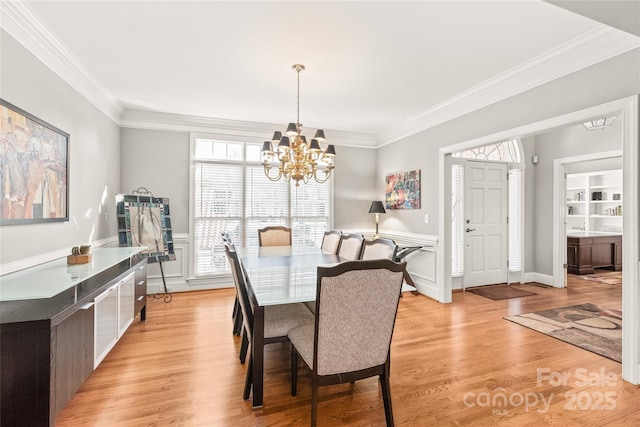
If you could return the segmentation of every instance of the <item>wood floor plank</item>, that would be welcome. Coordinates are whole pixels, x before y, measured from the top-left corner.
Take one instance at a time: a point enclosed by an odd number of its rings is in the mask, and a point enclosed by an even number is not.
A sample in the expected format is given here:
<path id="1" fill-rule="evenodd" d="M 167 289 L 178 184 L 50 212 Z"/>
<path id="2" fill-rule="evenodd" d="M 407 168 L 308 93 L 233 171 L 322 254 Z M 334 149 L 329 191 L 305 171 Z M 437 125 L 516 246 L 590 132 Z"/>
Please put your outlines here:
<path id="1" fill-rule="evenodd" d="M 465 425 L 518 426 L 619 426 L 640 425 L 640 389 L 621 380 L 621 364 L 503 319 L 507 316 L 589 302 L 621 310 L 621 287 L 571 278 L 567 289 L 556 289 L 533 284 L 513 285 L 538 295 L 495 301 L 466 292 L 454 292 L 452 304 L 441 304 L 423 296 L 407 293 L 401 300 L 392 344 L 391 363 L 391 390 L 395 422 L 398 426 Z M 267 345 L 265 352 L 265 407 L 256 411 L 242 397 L 246 367 L 238 361 L 240 338 L 232 335 L 233 289 L 177 293 L 170 304 L 155 299 L 148 302 L 147 322 L 135 322 L 56 419 L 57 426 L 275 426 L 308 425 L 310 421 L 310 374 L 301 368 L 297 397 L 290 396 L 289 348 L 285 343 Z M 384 411 L 379 382 L 373 379 L 321 388 L 319 393 L 318 422 L 324 426 L 385 426 Z M 596 382 L 589 386 L 579 385 L 575 374 L 583 372 L 595 375 L 601 371 L 617 377 L 615 384 Z M 569 377 L 563 385 L 538 380 L 538 368 Z M 506 405 L 498 406 L 500 392 L 508 399 Z"/>

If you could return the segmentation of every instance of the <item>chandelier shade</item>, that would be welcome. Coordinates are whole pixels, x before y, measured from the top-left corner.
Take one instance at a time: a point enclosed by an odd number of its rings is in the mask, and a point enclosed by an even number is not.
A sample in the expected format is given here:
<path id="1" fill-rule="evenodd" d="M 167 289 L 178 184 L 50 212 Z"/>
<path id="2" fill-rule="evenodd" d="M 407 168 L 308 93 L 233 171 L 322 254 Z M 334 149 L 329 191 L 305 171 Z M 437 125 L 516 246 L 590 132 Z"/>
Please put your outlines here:
<path id="1" fill-rule="evenodd" d="M 300 71 L 305 69 L 304 65 L 296 64 L 291 67 L 297 72 L 298 89 L 297 94 L 297 118 L 296 122 L 289 123 L 283 135 L 281 131 L 275 131 L 270 141 L 264 141 L 261 151 L 262 161 L 265 174 L 271 181 L 277 181 L 282 178 L 288 182 L 293 180 L 298 187 L 300 182 L 307 183 L 312 179 L 319 183 L 324 183 L 329 179 L 334 168 L 334 159 L 336 155 L 335 146 L 329 145 L 323 150 L 319 142 L 325 141 L 325 134 L 323 129 L 317 129 L 314 136 L 308 143 L 306 137 L 302 133 L 302 125 L 299 120 L 300 116 L 299 102 L 300 98 Z"/>

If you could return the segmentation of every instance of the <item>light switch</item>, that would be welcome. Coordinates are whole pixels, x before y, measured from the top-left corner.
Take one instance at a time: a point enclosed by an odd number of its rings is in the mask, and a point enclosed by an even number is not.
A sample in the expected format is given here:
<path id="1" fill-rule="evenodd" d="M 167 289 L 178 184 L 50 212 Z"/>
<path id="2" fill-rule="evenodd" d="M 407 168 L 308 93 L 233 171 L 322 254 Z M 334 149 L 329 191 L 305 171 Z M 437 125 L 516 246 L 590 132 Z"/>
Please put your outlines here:
<path id="1" fill-rule="evenodd" d="M 429 215 L 427 214 L 424 215 L 424 220 L 425 224 L 428 224 L 429 222 Z"/>

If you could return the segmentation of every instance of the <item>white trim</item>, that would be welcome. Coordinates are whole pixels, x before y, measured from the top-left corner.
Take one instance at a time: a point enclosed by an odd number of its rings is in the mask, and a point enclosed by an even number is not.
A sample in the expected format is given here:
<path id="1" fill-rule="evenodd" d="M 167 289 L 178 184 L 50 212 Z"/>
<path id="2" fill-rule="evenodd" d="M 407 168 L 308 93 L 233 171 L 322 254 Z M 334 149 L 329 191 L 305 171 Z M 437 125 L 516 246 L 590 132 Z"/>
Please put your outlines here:
<path id="1" fill-rule="evenodd" d="M 439 153 L 439 234 L 441 238 L 441 255 L 443 262 L 438 264 L 438 275 L 443 281 L 439 291 L 445 299 L 451 300 L 450 249 L 451 228 L 450 221 L 446 221 L 449 205 L 444 203 L 446 197 L 451 197 L 450 180 L 444 178 L 451 174 L 451 153 L 475 146 L 510 138 L 515 135 L 522 137 L 544 132 L 550 129 L 577 123 L 614 112 L 622 112 L 623 128 L 623 185 L 625 193 L 637 196 L 640 192 L 638 166 L 640 153 L 638 148 L 639 132 L 638 127 L 639 95 L 629 97 L 544 120 L 449 146 L 440 148 Z M 623 284 L 622 310 L 625 314 L 623 318 L 623 330 L 622 371 L 623 379 L 635 384 L 640 383 L 640 288 L 639 272 L 640 268 L 640 227 L 638 220 L 640 213 L 638 197 L 623 197 L 623 226 L 625 237 L 623 241 Z M 559 269 L 554 267 L 554 277 Z M 559 283 L 555 276 L 552 283 Z"/>
<path id="2" fill-rule="evenodd" d="M 378 139 L 381 147 L 482 108 L 611 58 L 640 47 L 639 38 L 606 25 L 602 25 L 561 45 L 454 96 L 379 134 Z"/>
<path id="3" fill-rule="evenodd" d="M 554 286 L 553 283 L 553 276 L 545 274 L 534 272 L 522 273 L 522 283 L 534 282 L 550 286 Z"/>
<path id="4" fill-rule="evenodd" d="M 109 118 L 117 124 L 124 108 L 114 95 L 107 89 L 71 51 L 40 19 L 27 3 L 22 1 L 0 1 L 1 27 L 5 30 L 43 63 L 59 76 Z"/>
<path id="5" fill-rule="evenodd" d="M 280 129 L 284 130 L 285 125 L 212 118 L 155 112 L 132 110 L 126 110 L 123 114 L 120 121 L 121 127 L 171 131 L 213 133 L 222 138 L 236 137 L 241 138 L 256 138 L 260 143 L 270 138 L 274 130 Z M 377 144 L 375 135 L 325 129 L 328 143 L 340 146 L 375 149 Z M 306 126 L 303 131 L 306 134 L 312 134 L 317 130 Z"/>
<path id="6" fill-rule="evenodd" d="M 350 132 L 330 131 L 333 144 L 365 148 L 378 148 L 497 102 L 639 47 L 640 43 L 638 37 L 605 25 L 600 25 L 594 29 L 452 97 L 376 135 Z M 129 110 L 125 111 L 122 104 L 88 69 L 24 1 L 1 1 L 0 5 L 1 25 L 7 32 L 108 117 L 120 126 L 149 129 L 215 132 L 226 134 L 236 134 L 246 129 L 251 133 L 268 125 L 268 130 L 260 135 L 269 135 L 275 126 L 259 123 L 245 122 Z"/>

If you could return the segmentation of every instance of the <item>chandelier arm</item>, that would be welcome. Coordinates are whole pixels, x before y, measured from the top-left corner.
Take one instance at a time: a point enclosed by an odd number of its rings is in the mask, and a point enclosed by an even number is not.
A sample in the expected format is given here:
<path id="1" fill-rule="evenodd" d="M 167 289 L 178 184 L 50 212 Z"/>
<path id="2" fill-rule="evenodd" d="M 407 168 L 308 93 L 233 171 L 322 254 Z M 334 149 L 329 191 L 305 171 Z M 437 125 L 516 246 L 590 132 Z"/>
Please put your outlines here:
<path id="1" fill-rule="evenodd" d="M 274 182 L 278 181 L 281 177 L 282 176 L 282 172 L 281 168 L 278 168 L 278 173 L 275 177 L 271 176 L 269 172 L 271 168 L 271 166 L 269 165 L 264 165 L 264 171 L 266 176 L 269 180 Z"/>
<path id="2" fill-rule="evenodd" d="M 319 178 L 317 174 L 318 170 L 314 171 L 313 177 L 315 180 L 317 182 L 321 184 L 327 182 L 331 175 L 331 171 L 329 169 L 329 172 L 323 172 L 325 175 L 324 179 Z"/>

